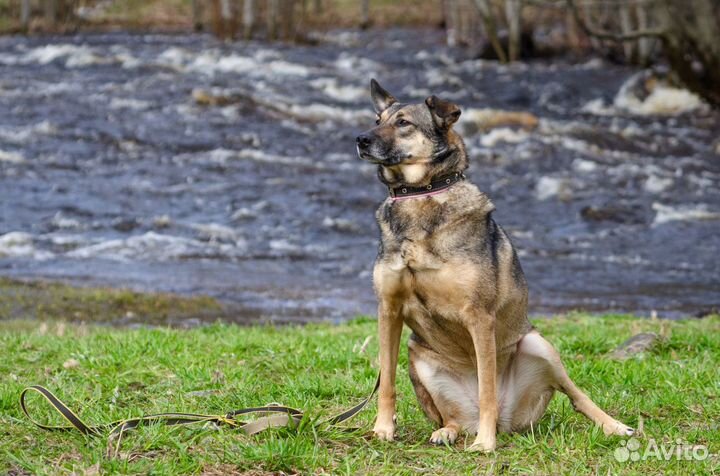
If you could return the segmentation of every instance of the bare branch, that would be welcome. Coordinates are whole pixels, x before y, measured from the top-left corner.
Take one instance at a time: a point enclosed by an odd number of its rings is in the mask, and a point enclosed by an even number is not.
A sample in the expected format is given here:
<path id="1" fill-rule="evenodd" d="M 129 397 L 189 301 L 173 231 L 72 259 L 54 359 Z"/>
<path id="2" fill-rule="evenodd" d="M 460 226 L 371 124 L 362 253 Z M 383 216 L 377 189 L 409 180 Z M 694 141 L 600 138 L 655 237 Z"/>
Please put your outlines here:
<path id="1" fill-rule="evenodd" d="M 567 5 L 571 10 L 576 21 L 581 28 L 587 35 L 606 40 L 617 41 L 633 41 L 642 38 L 653 37 L 657 37 L 661 38 L 666 36 L 668 30 L 659 28 L 655 29 L 650 29 L 638 30 L 620 34 L 603 30 L 599 30 L 589 26 L 582 17 L 574 0 L 567 0 Z"/>
<path id="2" fill-rule="evenodd" d="M 536 6 L 546 8 L 553 8 L 560 9 L 566 7 L 566 0 L 524 0 L 525 3 Z"/>
<path id="3" fill-rule="evenodd" d="M 624 6 L 649 6 L 662 3 L 662 0 L 585 0 L 580 2 L 581 6 L 593 8 L 603 7 Z M 560 9 L 564 9 L 567 5 L 567 0 L 523 0 L 525 3 L 539 7 Z"/>

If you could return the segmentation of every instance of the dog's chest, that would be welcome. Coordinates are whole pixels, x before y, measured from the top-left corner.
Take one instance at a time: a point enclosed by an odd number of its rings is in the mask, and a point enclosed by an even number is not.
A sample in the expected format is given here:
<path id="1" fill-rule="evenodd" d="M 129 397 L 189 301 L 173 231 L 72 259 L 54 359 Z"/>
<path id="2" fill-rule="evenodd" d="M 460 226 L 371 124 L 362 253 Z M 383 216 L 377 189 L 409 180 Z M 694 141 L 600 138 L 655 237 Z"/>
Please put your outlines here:
<path id="1" fill-rule="evenodd" d="M 443 225 L 449 216 L 443 204 L 429 199 L 423 199 L 417 203 L 408 204 L 402 203 L 392 204 L 385 209 L 380 223 L 382 232 L 383 253 L 393 269 L 397 271 L 406 268 L 413 271 L 420 271 L 426 269 L 437 269 L 443 259 L 440 255 L 442 248 L 440 244 Z"/>
<path id="2" fill-rule="evenodd" d="M 461 238 L 467 234 L 455 215 L 440 203 L 434 203 L 428 202 L 384 212 L 384 220 L 380 222 L 382 233 L 382 249 L 376 265 L 375 280 L 377 291 L 386 296 L 402 296 L 405 301 L 427 308 L 427 314 L 445 313 L 445 309 L 455 309 L 460 301 L 464 301 L 467 291 L 474 288 L 477 269 L 463 248 L 468 240 Z"/>

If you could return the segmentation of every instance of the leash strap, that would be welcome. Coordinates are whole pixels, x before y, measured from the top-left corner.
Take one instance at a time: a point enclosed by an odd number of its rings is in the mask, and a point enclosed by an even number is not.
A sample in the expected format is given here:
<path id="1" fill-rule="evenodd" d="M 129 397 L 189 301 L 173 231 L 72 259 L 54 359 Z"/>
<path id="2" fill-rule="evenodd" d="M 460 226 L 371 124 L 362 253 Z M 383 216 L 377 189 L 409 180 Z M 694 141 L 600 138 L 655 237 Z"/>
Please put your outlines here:
<path id="1" fill-rule="evenodd" d="M 183 425 L 198 423 L 210 423 L 234 427 L 248 435 L 253 435 L 270 428 L 285 427 L 289 425 L 297 425 L 303 417 L 303 412 L 295 408 L 278 405 L 271 405 L 245 408 L 232 411 L 224 415 L 213 415 L 190 413 L 159 413 L 92 426 L 88 425 L 72 410 L 49 390 L 39 385 L 34 385 L 24 389 L 20 395 L 20 405 L 23 412 L 34 425 L 42 429 L 52 431 L 69 431 L 76 430 L 85 435 L 98 436 L 109 430 L 108 439 L 117 437 L 116 454 L 125 431 L 149 424 L 163 424 L 168 426 Z M 40 423 L 31 417 L 25 397 L 32 392 L 40 393 L 46 400 L 69 424 L 64 426 L 51 426 Z M 328 425 L 333 426 L 352 418 L 368 405 L 379 388 L 380 375 L 378 375 L 373 389 L 369 396 L 355 406 L 316 425 L 317 426 Z M 235 417 L 260 413 L 264 416 L 248 422 L 240 421 Z"/>

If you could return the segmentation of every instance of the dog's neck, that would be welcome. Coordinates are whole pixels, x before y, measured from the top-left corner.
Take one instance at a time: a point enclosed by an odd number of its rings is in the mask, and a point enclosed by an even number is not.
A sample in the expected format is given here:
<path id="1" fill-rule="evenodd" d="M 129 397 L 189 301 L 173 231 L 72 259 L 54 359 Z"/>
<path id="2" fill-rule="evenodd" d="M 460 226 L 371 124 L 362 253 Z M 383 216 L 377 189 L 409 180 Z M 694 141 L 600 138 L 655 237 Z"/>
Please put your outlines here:
<path id="1" fill-rule="evenodd" d="M 464 172 L 468 166 L 468 160 L 464 144 L 457 135 L 452 141 L 442 147 L 431 157 L 424 160 L 390 166 L 378 165 L 378 176 L 381 182 L 391 189 L 404 186 L 417 187 L 426 186 L 438 178 Z"/>

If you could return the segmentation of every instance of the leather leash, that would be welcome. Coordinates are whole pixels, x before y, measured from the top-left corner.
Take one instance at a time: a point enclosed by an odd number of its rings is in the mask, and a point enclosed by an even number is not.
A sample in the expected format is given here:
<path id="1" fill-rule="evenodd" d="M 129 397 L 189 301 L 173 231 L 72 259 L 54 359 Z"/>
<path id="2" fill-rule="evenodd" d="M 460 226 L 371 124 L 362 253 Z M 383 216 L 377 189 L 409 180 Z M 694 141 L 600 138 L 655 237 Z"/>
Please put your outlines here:
<path id="1" fill-rule="evenodd" d="M 214 415 L 190 413 L 161 413 L 132 418 L 91 426 L 84 423 L 80 417 L 48 389 L 37 384 L 25 388 L 20 395 L 20 406 L 27 417 L 33 424 L 42 429 L 52 431 L 69 431 L 76 430 L 85 435 L 100 436 L 107 431 L 108 445 L 113 438 L 117 438 L 114 455 L 118 455 L 120 443 L 126 431 L 149 424 L 163 424 L 169 426 L 203 423 L 211 423 L 233 427 L 248 435 L 254 435 L 267 429 L 297 425 L 303 417 L 304 413 L 298 409 L 279 405 L 271 405 L 238 409 L 222 415 Z M 70 424 L 62 426 L 47 426 L 33 419 L 28 410 L 26 397 L 31 391 L 41 394 L 47 401 Z M 379 373 L 375 385 L 369 396 L 356 405 L 326 420 L 316 423 L 316 428 L 325 425 L 333 426 L 350 419 L 367 406 L 379 388 L 380 378 Z M 237 420 L 240 415 L 264 414 L 255 420 L 247 421 Z"/>

